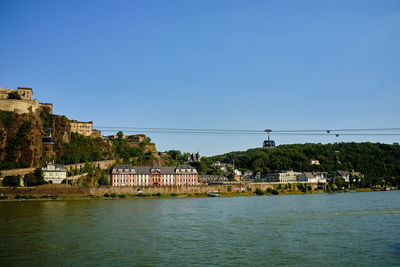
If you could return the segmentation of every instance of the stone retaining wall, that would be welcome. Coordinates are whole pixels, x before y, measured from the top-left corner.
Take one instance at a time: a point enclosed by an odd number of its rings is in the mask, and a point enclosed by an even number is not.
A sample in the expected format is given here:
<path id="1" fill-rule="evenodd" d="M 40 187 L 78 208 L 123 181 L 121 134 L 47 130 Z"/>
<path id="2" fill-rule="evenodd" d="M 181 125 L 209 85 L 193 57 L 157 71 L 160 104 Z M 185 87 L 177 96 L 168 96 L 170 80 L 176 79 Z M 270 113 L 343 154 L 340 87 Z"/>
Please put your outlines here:
<path id="1" fill-rule="evenodd" d="M 233 191 L 242 191 L 242 187 L 246 192 L 249 187 L 253 192 L 258 188 L 264 191 L 268 188 L 276 188 L 280 183 L 242 183 L 244 184 L 234 183 L 236 184 L 212 185 L 186 186 L 164 186 L 156 187 L 158 186 L 148 187 L 93 187 L 88 189 L 90 194 L 97 195 L 103 195 L 106 193 L 110 194 L 114 193 L 119 194 L 137 194 L 139 188 L 146 194 L 160 193 L 164 194 L 169 193 L 206 193 L 210 191 L 214 191 L 227 192 L 229 185 Z M 306 185 L 310 185 L 315 188 L 317 184 L 309 183 Z"/>
<path id="2" fill-rule="evenodd" d="M 68 169 L 67 170 L 83 168 L 85 165 L 86 164 L 92 164 L 101 169 L 105 169 L 109 168 L 116 163 L 114 159 L 111 160 L 95 161 L 94 162 L 80 163 L 66 165 L 64 166 Z"/>
<path id="3" fill-rule="evenodd" d="M 80 195 L 85 194 L 100 195 L 116 193 L 117 194 L 125 194 L 134 195 L 138 193 L 138 187 L 97 187 L 85 188 L 67 187 L 64 185 L 42 185 L 42 186 L 27 188 L 0 188 L 0 194 L 13 195 L 22 195 L 26 194 L 37 195 L 41 195 L 45 194 L 52 195 L 58 194 L 59 195 L 65 194 L 70 195 Z M 238 184 L 210 185 L 186 186 L 150 187 L 139 187 L 146 194 L 162 193 L 160 194 L 181 193 L 206 193 L 210 191 L 214 191 L 227 192 L 230 185 L 232 192 L 244 190 L 247 191 L 249 187 L 254 192 L 258 187 L 264 191 L 268 188 L 276 188 L 279 183 L 251 183 L 249 184 Z M 316 188 L 316 184 L 309 183 L 306 185 L 310 185 Z"/>

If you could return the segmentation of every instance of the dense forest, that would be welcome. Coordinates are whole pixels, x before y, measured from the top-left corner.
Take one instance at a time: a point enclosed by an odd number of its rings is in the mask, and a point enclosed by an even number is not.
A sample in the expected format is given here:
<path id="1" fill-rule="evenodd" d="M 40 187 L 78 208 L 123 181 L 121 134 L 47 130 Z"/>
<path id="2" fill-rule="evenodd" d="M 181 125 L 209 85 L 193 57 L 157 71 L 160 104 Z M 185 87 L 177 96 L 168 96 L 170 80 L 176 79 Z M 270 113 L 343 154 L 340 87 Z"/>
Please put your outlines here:
<path id="1" fill-rule="evenodd" d="M 400 146 L 396 143 L 392 145 L 376 143 L 351 143 L 317 144 L 305 144 L 283 145 L 270 149 L 257 148 L 244 151 L 237 151 L 211 157 L 203 157 L 201 162 L 190 163 L 202 174 L 221 174 L 220 168 L 211 165 L 217 161 L 224 163 L 234 163 L 236 168 L 243 172 L 249 170 L 253 172 L 260 172 L 262 176 L 270 172 L 285 170 L 292 170 L 301 172 L 308 171 L 324 171 L 329 173 L 333 173 L 338 170 L 357 171 L 365 175 L 366 179 L 374 179 L 379 178 L 392 179 L 396 177 L 400 177 Z M 310 160 L 318 160 L 321 165 L 312 165 Z"/>
<path id="2" fill-rule="evenodd" d="M 353 170 L 361 172 L 367 177 L 377 177 L 387 178 L 400 176 L 400 146 L 396 143 L 392 145 L 377 143 L 353 143 L 315 144 L 303 144 L 283 145 L 270 149 L 265 149 L 259 148 L 242 151 L 233 152 L 204 159 L 201 164 L 196 164 L 201 172 L 210 172 L 211 167 L 210 163 L 217 161 L 225 163 L 235 163 L 235 168 L 244 171 L 249 170 L 263 174 L 270 172 L 284 170 L 292 170 L 301 172 L 308 171 L 320 171 L 333 172 L 339 170 L 345 170 L 349 171 Z M 311 165 L 311 159 L 319 161 L 320 165 Z"/>

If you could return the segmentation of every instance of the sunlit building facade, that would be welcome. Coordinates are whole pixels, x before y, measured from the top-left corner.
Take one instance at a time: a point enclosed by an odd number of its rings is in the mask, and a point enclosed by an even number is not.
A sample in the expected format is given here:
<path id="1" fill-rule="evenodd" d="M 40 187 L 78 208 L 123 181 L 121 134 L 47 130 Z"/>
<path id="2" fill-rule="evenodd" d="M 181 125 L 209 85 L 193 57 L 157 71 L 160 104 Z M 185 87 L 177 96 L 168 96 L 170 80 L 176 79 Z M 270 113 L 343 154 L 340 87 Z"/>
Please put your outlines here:
<path id="1" fill-rule="evenodd" d="M 113 186 L 193 186 L 198 185 L 198 174 L 196 168 L 186 165 L 180 165 L 176 167 L 152 166 L 134 166 L 117 164 L 113 168 L 110 177 L 110 184 Z"/>

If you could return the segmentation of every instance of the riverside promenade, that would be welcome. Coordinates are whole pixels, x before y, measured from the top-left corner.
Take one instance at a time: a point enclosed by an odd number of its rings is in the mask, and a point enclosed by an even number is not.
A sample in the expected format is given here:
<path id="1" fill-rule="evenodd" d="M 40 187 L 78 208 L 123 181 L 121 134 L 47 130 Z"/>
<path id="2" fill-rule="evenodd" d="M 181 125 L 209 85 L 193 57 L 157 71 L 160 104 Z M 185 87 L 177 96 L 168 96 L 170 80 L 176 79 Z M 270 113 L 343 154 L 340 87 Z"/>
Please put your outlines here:
<path id="1" fill-rule="evenodd" d="M 211 191 L 228 192 L 240 192 L 249 191 L 254 192 L 257 188 L 264 191 L 268 188 L 278 188 L 279 183 L 233 183 L 210 185 L 186 186 L 160 186 L 138 187 L 115 187 L 111 186 L 97 187 L 85 187 L 87 188 L 79 187 L 67 186 L 64 184 L 49 184 L 33 187 L 26 187 L 8 188 L 4 187 L 0 188 L 0 194 L 6 195 L 12 197 L 19 195 L 86 195 L 91 194 L 91 195 L 118 194 L 137 195 L 139 190 L 144 194 L 154 194 L 158 193 L 165 194 L 169 194 L 173 193 L 180 194 L 185 194 L 206 193 Z M 309 183 L 306 185 L 311 185 L 313 188 L 317 185 Z"/>

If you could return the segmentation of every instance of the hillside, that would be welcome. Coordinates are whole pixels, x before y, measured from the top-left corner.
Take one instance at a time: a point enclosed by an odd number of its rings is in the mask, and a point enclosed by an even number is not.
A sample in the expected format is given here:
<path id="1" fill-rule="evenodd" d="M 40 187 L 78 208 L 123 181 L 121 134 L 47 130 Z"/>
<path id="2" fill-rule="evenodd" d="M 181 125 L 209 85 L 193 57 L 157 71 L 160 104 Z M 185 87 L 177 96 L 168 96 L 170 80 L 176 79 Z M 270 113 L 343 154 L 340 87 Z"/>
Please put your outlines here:
<path id="1" fill-rule="evenodd" d="M 0 111 L 0 169 L 10 169 L 43 166 L 46 161 L 53 160 L 57 163 L 64 164 L 68 164 L 93 161 L 115 158 L 119 162 L 135 164 L 158 165 L 166 165 L 166 160 L 159 156 L 155 146 L 148 137 L 143 142 L 135 142 L 118 138 L 114 140 L 107 141 L 100 138 L 94 138 L 85 136 L 71 132 L 69 121 L 66 116 L 52 115 L 49 111 L 45 109 L 39 113 L 18 114 L 13 112 L 4 111 Z M 52 128 L 52 135 L 55 140 L 55 145 L 46 145 L 42 144 L 42 137 L 49 135 L 49 128 Z"/>
<path id="2" fill-rule="evenodd" d="M 59 147 L 61 143 L 69 141 L 69 128 L 68 119 L 64 116 L 51 115 L 45 110 L 39 113 L 17 114 L 13 112 L 4 111 L 0 111 L 0 169 L 5 169 L 31 167 L 40 166 L 48 158 L 54 158 L 56 155 L 56 151 Z M 46 146 L 42 145 L 42 137 L 49 134 L 48 128 L 53 127 L 53 136 L 58 144 L 54 146 Z"/>
<path id="3" fill-rule="evenodd" d="M 283 145 L 270 149 L 255 148 L 244 151 L 231 152 L 226 154 L 214 156 L 203 160 L 201 168 L 206 172 L 212 162 L 218 161 L 226 163 L 230 163 L 235 162 L 235 167 L 243 171 L 248 170 L 259 172 L 264 174 L 273 171 L 287 170 L 304 171 L 325 171 L 332 172 L 337 170 L 360 171 L 368 177 L 396 177 L 400 176 L 400 147 L 397 143 L 392 145 L 377 143 L 353 143 L 315 144 L 303 144 Z M 312 160 L 319 160 L 320 165 L 311 165 Z"/>

